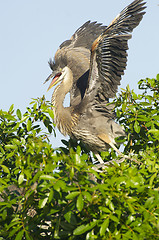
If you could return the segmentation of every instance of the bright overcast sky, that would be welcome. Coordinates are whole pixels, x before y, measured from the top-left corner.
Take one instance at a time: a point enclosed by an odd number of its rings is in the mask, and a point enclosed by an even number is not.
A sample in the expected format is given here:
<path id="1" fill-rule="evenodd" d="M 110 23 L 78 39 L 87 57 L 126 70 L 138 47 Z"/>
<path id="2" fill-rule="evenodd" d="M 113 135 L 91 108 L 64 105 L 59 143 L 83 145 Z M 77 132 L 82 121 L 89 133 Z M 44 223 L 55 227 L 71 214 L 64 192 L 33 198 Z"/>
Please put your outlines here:
<path id="1" fill-rule="evenodd" d="M 132 1 L 130 0 L 79 0 L 81 1 L 69 0 L 65 1 L 43 0 L 1 0 L 0 3 L 0 72 L 1 85 L 0 98 L 0 109 L 7 110 L 13 102 L 16 110 L 18 108 L 24 113 L 26 108 L 31 100 L 31 98 L 46 96 L 47 100 L 51 99 L 52 89 L 47 93 L 48 84 L 43 85 L 44 81 L 51 72 L 48 66 L 48 60 L 53 57 L 58 47 L 64 40 L 69 39 L 76 29 L 88 20 L 95 21 L 108 25 L 120 11 Z M 138 79 L 149 77 L 153 79 L 159 71 L 159 0 L 147 0 L 147 6 L 146 13 L 141 23 L 133 32 L 133 38 L 129 41 L 128 62 L 127 69 L 122 80 L 121 87 L 125 87 L 128 83 L 136 91 Z M 57 139 L 52 141 L 54 145 L 59 146 L 60 134 Z"/>

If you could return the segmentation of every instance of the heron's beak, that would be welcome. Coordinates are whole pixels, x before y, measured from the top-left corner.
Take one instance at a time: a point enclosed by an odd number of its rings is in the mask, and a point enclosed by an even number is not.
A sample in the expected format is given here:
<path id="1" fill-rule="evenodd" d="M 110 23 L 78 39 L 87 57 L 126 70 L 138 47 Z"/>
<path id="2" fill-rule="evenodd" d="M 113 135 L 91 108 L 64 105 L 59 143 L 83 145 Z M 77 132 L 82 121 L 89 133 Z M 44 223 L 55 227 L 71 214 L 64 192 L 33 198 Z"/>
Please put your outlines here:
<path id="1" fill-rule="evenodd" d="M 48 90 L 47 88 L 47 92 L 49 90 L 59 82 L 59 78 L 61 75 L 60 71 L 58 74 L 57 72 L 57 74 L 53 76 L 53 74 L 51 74 L 48 78 L 48 80 L 47 78 L 45 82 L 48 81 L 52 76 L 53 78 L 50 84 Z"/>

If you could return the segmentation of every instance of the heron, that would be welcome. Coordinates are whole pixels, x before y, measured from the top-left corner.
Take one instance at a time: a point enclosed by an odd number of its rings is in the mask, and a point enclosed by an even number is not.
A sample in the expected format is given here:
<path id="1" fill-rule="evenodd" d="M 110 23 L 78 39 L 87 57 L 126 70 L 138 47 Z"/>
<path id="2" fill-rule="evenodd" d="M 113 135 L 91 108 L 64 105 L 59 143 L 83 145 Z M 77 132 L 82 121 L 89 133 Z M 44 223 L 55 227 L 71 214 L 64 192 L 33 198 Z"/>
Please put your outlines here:
<path id="1" fill-rule="evenodd" d="M 141 0 L 135 0 L 121 11 L 119 15 L 107 26 L 104 26 L 100 23 L 88 21 L 78 28 L 69 40 L 63 42 L 55 54 L 54 60 L 49 60 L 49 64 L 52 72 L 45 82 L 52 79 L 48 90 L 57 84 L 52 96 L 51 101 L 53 106 L 54 118 L 54 122 L 59 130 L 64 136 L 68 135 L 72 138 L 82 141 L 95 155 L 100 163 L 104 163 L 99 153 L 112 147 L 119 155 L 123 155 L 116 146 L 115 139 L 126 134 L 122 126 L 115 122 L 115 116 L 112 105 L 108 104 L 111 98 L 115 98 L 121 78 L 124 73 L 127 63 L 128 40 L 132 37 L 131 33 L 136 26 L 140 23 L 145 13 L 146 3 Z M 63 103 L 66 95 L 70 91 L 70 107 L 64 107 Z"/>

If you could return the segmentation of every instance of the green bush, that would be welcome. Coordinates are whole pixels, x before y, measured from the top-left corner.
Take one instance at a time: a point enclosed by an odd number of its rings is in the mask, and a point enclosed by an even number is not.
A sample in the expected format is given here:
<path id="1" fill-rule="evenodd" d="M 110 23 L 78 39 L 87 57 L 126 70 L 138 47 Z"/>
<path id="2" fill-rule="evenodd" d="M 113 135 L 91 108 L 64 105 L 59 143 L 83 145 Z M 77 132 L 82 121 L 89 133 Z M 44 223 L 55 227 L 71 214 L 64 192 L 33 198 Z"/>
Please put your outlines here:
<path id="1" fill-rule="evenodd" d="M 65 146 L 55 150 L 49 141 L 50 136 L 55 137 L 54 126 L 52 122 L 53 114 L 50 103 L 46 102 L 44 97 L 33 100 L 26 113 L 22 114 L 18 108 L 15 113 L 13 104 L 7 112 L 0 110 L 0 240 L 12 239 L 16 240 L 25 239 L 29 240 L 52 239 L 74 239 L 78 240 L 89 239 L 143 239 L 159 239 L 159 181 L 158 176 L 159 162 L 159 75 L 154 79 L 139 80 L 140 95 L 138 95 L 126 87 L 114 101 L 118 123 L 124 126 L 127 136 L 123 143 L 124 154 L 130 154 L 134 160 L 125 160 L 119 164 L 115 162 L 119 158 L 113 150 L 101 153 L 102 158 L 106 161 L 114 160 L 114 164 L 110 164 L 100 171 L 95 171 L 91 155 L 83 145 L 71 140 L 67 141 L 63 140 Z"/>

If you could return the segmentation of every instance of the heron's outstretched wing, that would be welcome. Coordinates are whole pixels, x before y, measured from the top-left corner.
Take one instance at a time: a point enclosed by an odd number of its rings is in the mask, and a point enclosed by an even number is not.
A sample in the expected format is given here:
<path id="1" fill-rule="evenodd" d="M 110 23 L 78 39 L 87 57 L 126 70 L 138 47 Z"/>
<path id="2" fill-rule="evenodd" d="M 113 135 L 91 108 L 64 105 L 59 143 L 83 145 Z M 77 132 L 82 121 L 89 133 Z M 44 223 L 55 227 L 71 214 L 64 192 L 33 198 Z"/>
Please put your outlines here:
<path id="1" fill-rule="evenodd" d="M 91 54 L 90 71 L 87 90 L 85 96 L 92 104 L 96 104 L 99 108 L 102 101 L 106 101 L 110 98 L 115 97 L 118 85 L 120 84 L 121 77 L 124 73 L 126 67 L 127 57 L 128 41 L 131 37 L 130 33 L 140 22 L 145 12 L 142 10 L 146 9 L 144 0 L 135 0 L 122 11 L 112 22 L 105 30 L 94 42 L 92 45 Z"/>

